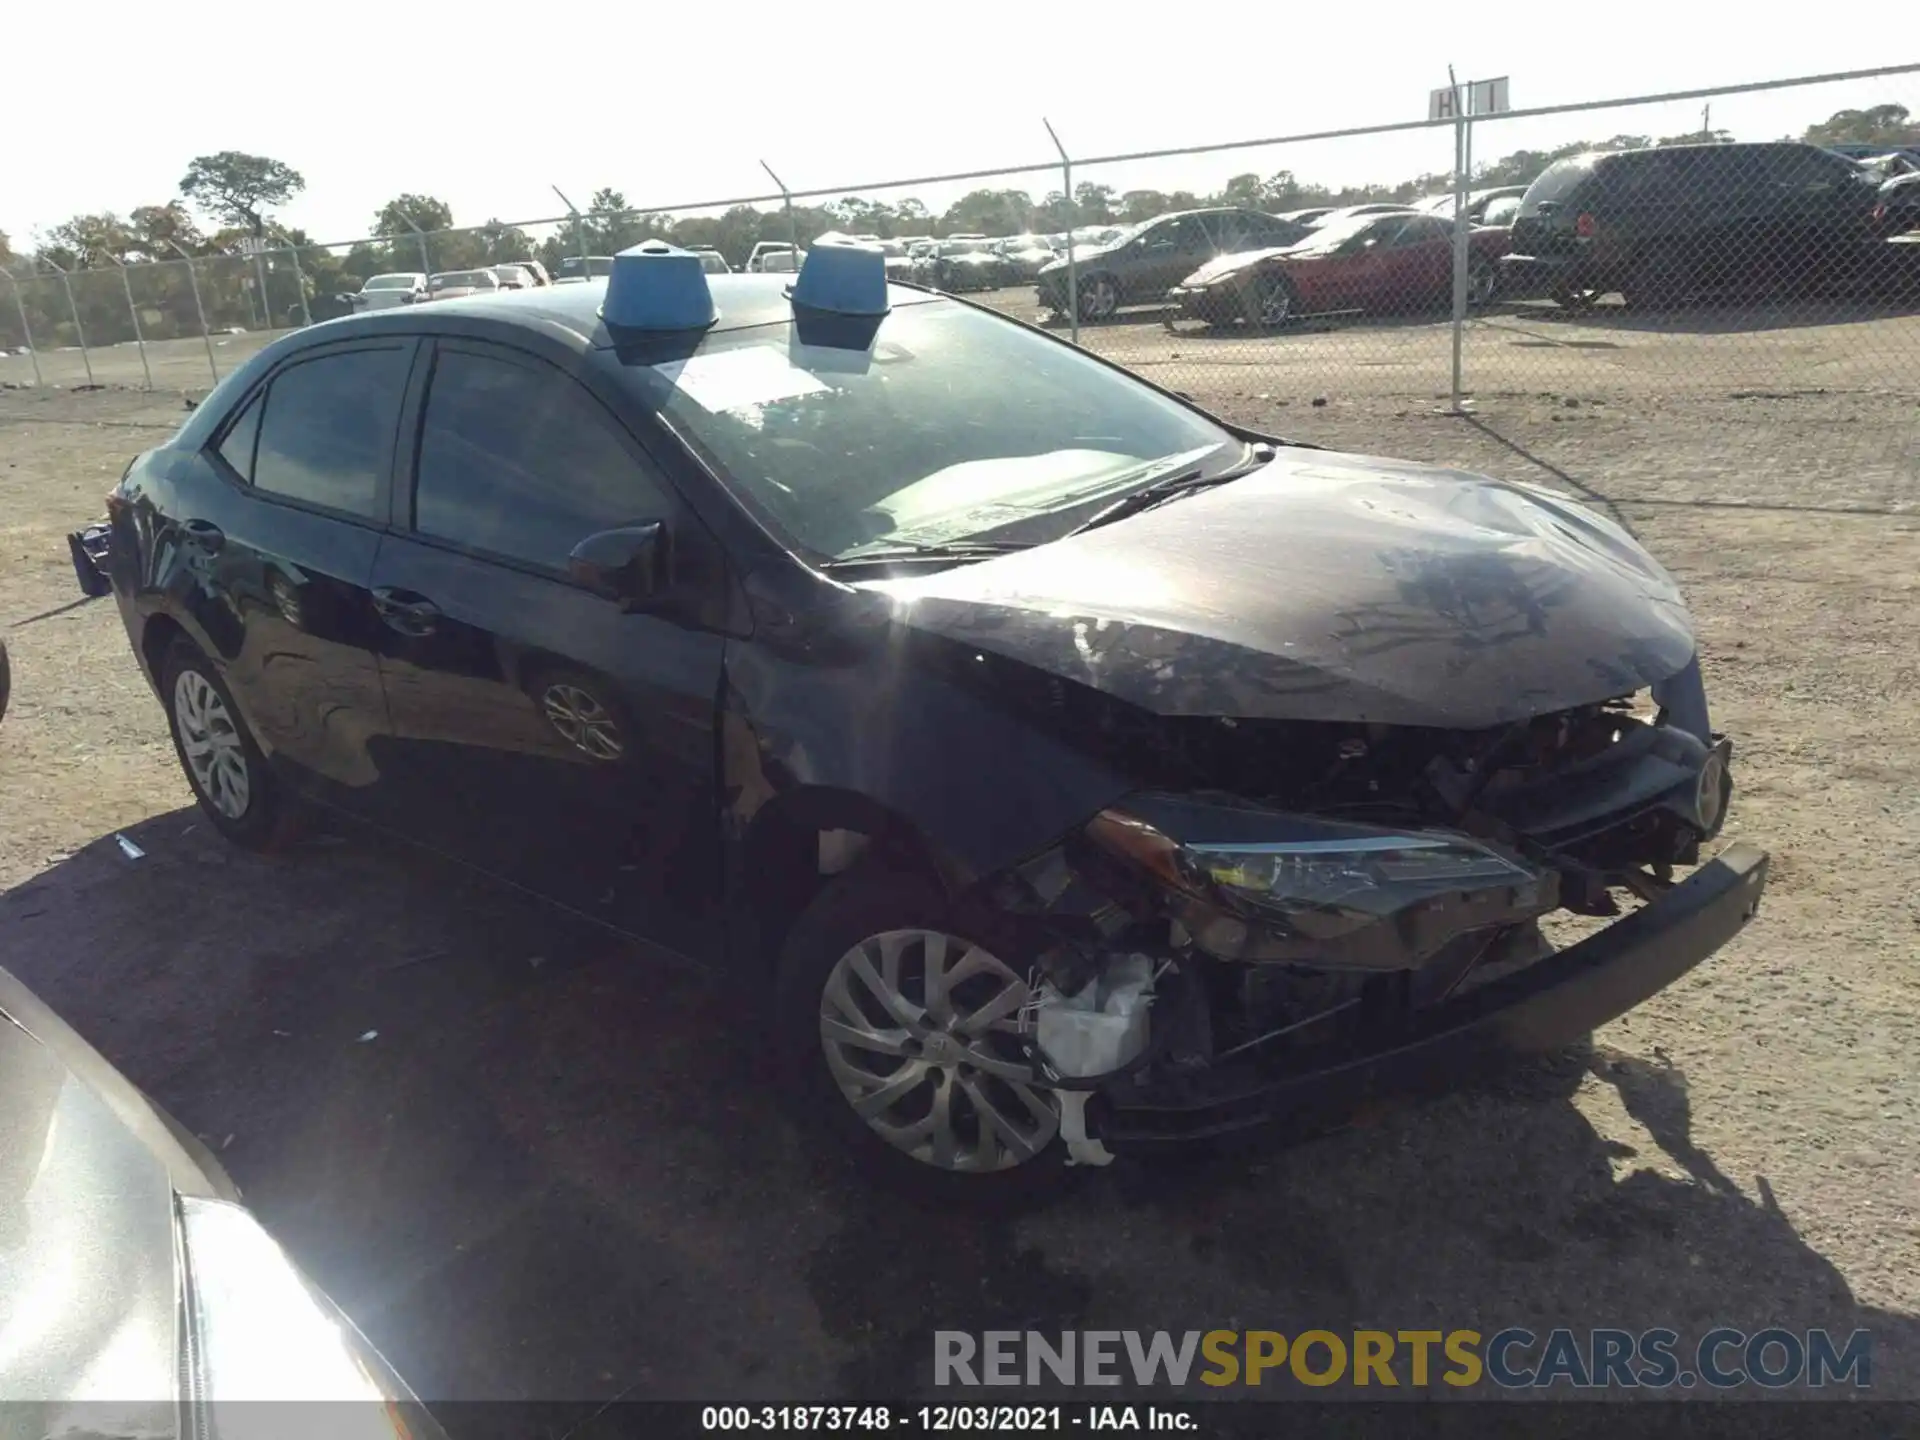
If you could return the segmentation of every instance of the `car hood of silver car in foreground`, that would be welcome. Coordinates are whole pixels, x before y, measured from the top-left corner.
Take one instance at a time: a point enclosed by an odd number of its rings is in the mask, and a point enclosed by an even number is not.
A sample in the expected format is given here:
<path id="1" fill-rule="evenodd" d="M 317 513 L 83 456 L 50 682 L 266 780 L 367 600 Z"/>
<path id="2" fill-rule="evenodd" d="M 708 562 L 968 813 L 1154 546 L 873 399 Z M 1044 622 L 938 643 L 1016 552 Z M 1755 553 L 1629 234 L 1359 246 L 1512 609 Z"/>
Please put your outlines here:
<path id="1" fill-rule="evenodd" d="M 127 1080 L 16 979 L 0 969 L 0 1383 L 9 1435 L 84 1436 L 88 1440 L 236 1440 L 325 1434 L 335 1440 L 445 1440 L 438 1425 L 347 1319 L 306 1279 L 241 1203 L 239 1192 L 209 1151 Z"/>

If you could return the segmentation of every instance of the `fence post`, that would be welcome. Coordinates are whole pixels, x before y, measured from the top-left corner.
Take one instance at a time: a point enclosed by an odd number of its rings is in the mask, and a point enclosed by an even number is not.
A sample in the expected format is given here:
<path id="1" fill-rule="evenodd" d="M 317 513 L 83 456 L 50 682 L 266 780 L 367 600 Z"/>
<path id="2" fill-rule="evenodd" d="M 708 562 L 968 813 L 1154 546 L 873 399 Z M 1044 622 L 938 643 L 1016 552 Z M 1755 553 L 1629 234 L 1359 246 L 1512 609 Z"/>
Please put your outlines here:
<path id="1" fill-rule="evenodd" d="M 414 234 L 419 251 L 424 272 L 430 280 L 433 271 L 428 243 L 425 233 L 406 216 L 402 214 L 401 219 Z"/>
<path id="2" fill-rule="evenodd" d="M 0 268 L 0 273 L 6 274 L 14 294 L 17 309 L 22 326 L 23 335 L 35 378 L 36 388 L 42 387 L 44 383 L 21 289 L 17 278 L 9 271 Z"/>
<path id="3" fill-rule="evenodd" d="M 569 198 L 554 185 L 550 185 L 550 189 L 560 198 L 567 209 L 572 220 L 575 246 L 582 265 L 582 278 L 588 280 L 593 279 L 583 219 L 581 213 Z"/>
<path id="4" fill-rule="evenodd" d="M 95 383 L 88 349 L 74 295 L 72 291 L 68 272 L 54 261 L 37 256 L 60 276 L 69 306 L 70 315 L 73 321 L 83 360 L 89 387 Z"/>
<path id="5" fill-rule="evenodd" d="M 760 160 L 762 167 L 769 175 L 781 192 L 789 231 L 789 241 L 797 273 L 800 261 L 797 234 L 797 224 L 792 205 L 791 196 L 787 186 L 765 161 Z"/>
<path id="6" fill-rule="evenodd" d="M 1074 233 L 1077 210 L 1074 201 L 1072 183 L 1072 161 L 1049 121 L 1043 117 L 1043 123 L 1061 156 L 1063 171 L 1063 185 L 1069 223 L 1067 231 L 1067 255 L 1068 269 L 1067 280 L 1071 339 L 1074 344 L 1079 344 L 1079 330 L 1077 264 Z"/>
<path id="7" fill-rule="evenodd" d="M 150 367 L 145 347 L 143 330 L 131 287 L 129 270 L 125 262 L 113 256 L 109 256 L 121 273 L 130 316 L 141 360 L 146 390 L 151 391 L 153 387 Z"/>
<path id="8" fill-rule="evenodd" d="M 219 379 L 219 373 L 193 264 L 193 258 L 177 242 L 167 241 L 168 245 L 185 261 L 193 300 L 203 337 L 212 378 L 217 383 Z"/>
<path id="9" fill-rule="evenodd" d="M 1468 282 L 1470 226 L 1467 215 L 1470 175 L 1469 124 L 1466 113 L 1467 104 L 1471 102 L 1471 84 L 1464 102 L 1452 67 L 1448 66 L 1449 82 L 1454 94 L 1454 199 L 1455 203 L 1452 255 L 1451 349 L 1450 413 L 1465 414 L 1462 390 L 1463 347 Z"/>
<path id="10" fill-rule="evenodd" d="M 311 327 L 312 321 L 306 290 L 305 278 L 298 259 L 298 245 L 283 232 L 276 229 L 274 233 L 287 243 L 288 251 L 294 272 L 303 328 Z"/>

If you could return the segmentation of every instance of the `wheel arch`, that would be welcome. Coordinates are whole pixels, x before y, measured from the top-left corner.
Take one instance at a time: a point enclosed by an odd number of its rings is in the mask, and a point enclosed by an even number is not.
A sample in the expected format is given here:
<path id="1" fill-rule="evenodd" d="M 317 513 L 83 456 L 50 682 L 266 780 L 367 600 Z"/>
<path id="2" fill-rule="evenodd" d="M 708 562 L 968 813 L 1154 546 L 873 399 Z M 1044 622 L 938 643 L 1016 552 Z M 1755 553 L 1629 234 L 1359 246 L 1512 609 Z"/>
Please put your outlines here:
<path id="1" fill-rule="evenodd" d="M 869 795 L 835 786 L 815 785 L 789 790 L 762 806 L 733 848 L 729 938 L 730 959 L 749 968 L 771 969 L 793 925 L 832 880 L 857 866 L 931 881 L 944 897 L 951 898 L 965 885 L 963 867 L 905 816 Z"/>

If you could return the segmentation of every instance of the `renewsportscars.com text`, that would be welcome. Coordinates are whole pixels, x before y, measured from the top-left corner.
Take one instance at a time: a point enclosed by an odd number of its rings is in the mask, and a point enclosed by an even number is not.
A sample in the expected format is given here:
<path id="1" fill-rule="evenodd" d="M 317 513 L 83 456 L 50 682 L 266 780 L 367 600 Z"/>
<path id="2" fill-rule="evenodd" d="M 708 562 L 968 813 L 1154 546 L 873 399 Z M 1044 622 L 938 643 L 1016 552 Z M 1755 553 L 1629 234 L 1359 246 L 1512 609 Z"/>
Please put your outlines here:
<path id="1" fill-rule="evenodd" d="M 1277 1385 L 1421 1388 L 1436 1383 L 1456 1387 L 1628 1389 L 1871 1386 L 1872 1335 L 1863 1329 L 1840 1336 L 1822 1329 L 1709 1330 L 1688 1344 L 1672 1329 L 1554 1329 L 1544 1334 L 1511 1326 L 1488 1334 L 1475 1330 L 1235 1331 L 934 1332 L 934 1378 L 938 1386 L 1168 1386 L 1253 1387 Z"/>

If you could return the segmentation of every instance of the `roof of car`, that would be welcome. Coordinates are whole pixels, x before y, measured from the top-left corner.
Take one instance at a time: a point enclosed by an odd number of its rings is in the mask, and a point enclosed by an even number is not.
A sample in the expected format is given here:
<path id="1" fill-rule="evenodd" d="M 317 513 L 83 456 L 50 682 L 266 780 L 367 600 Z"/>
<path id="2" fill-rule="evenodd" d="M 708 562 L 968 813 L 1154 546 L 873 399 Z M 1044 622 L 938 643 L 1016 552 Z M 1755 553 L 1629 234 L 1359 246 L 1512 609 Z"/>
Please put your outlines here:
<path id="1" fill-rule="evenodd" d="M 438 301 L 416 313 L 408 306 L 361 318 L 371 321 L 381 316 L 393 317 L 381 323 L 399 326 L 416 326 L 423 320 L 462 316 L 526 325 L 555 324 L 598 348 L 611 348 L 615 341 L 599 315 L 608 282 L 600 277 L 582 283 Z M 719 316 L 708 333 L 722 333 L 791 320 L 794 312 L 788 292 L 793 283 L 793 271 L 770 273 L 731 273 L 706 276 Z M 897 284 L 889 286 L 889 304 L 895 307 L 943 299 L 934 292 Z"/>

